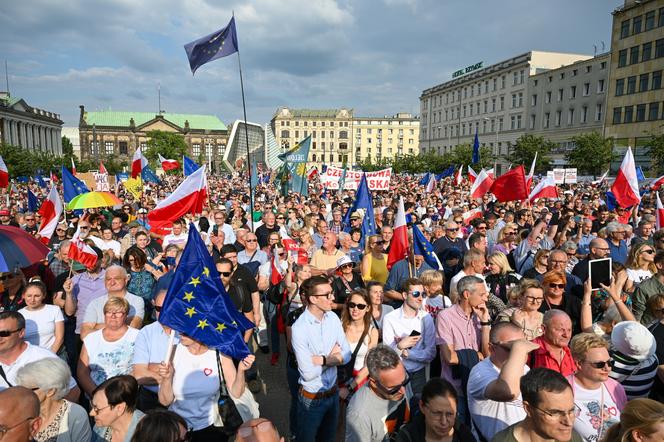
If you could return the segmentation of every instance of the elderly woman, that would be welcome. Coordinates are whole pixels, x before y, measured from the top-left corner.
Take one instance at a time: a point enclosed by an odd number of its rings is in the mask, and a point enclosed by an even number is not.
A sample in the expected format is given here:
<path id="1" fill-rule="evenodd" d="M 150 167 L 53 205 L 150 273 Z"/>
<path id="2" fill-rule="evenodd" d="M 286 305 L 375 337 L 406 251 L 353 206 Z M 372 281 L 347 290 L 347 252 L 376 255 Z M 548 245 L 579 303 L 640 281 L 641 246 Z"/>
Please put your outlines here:
<path id="1" fill-rule="evenodd" d="M 523 330 L 525 336 L 529 341 L 543 334 L 542 324 L 543 318 L 543 314 L 538 311 L 544 299 L 543 288 L 537 280 L 529 279 L 522 279 L 518 287 L 518 307 L 511 307 L 504 310 L 498 316 L 496 320 L 502 322 L 511 322 Z"/>
<path id="2" fill-rule="evenodd" d="M 130 441 L 132 438 L 138 424 L 144 415 L 141 411 L 136 409 L 138 394 L 138 383 L 134 377 L 127 375 L 122 375 L 109 378 L 94 390 L 90 403 L 91 410 L 90 414 L 95 422 L 93 442 L 99 442 Z"/>
<path id="3" fill-rule="evenodd" d="M 172 363 L 160 365 L 159 373 L 161 377 L 158 396 L 160 403 L 184 418 L 191 429 L 191 442 L 224 441 L 229 440 L 222 428 L 223 424 L 218 412 L 218 404 L 221 382 L 225 382 L 228 391 L 231 396 L 238 399 L 245 393 L 245 371 L 250 368 L 254 361 L 254 355 L 250 355 L 239 362 L 237 370 L 231 357 L 214 350 L 186 335 L 181 333 L 179 344 L 175 347 Z"/>
<path id="4" fill-rule="evenodd" d="M 40 404 L 40 413 L 41 421 L 39 429 L 33 440 L 38 442 L 77 442 L 90 440 L 91 431 L 87 413 L 81 406 L 64 399 L 69 391 L 69 383 L 71 376 L 67 363 L 58 358 L 51 357 L 29 363 L 19 369 L 16 376 L 17 384 L 32 390 L 38 397 Z"/>
<path id="5" fill-rule="evenodd" d="M 19 310 L 26 321 L 25 340 L 34 345 L 49 349 L 54 353 L 59 354 L 64 349 L 63 345 L 64 339 L 64 318 L 60 308 L 50 304 L 45 304 L 46 294 L 46 287 L 41 281 L 37 280 L 27 284 L 24 290 L 23 295 L 27 306 Z"/>
<path id="6" fill-rule="evenodd" d="M 501 252 L 507 256 L 511 251 L 515 249 L 518 244 L 518 225 L 514 223 L 506 223 L 501 230 L 500 230 L 496 239 L 496 243 L 493 247 L 492 252 Z"/>
<path id="7" fill-rule="evenodd" d="M 365 246 L 365 253 L 360 266 L 363 281 L 377 281 L 383 284 L 386 282 L 389 274 L 387 267 L 387 256 L 384 252 L 383 246 L 384 241 L 380 235 L 372 235 L 368 237 Z"/>
<path id="8" fill-rule="evenodd" d="M 487 260 L 489 269 L 489 274 L 484 278 L 489 288 L 489 292 L 496 296 L 506 303 L 508 303 L 507 294 L 511 287 L 516 286 L 521 278 L 511 267 L 505 254 L 501 252 L 494 252 L 489 255 Z"/>
<path id="9" fill-rule="evenodd" d="M 131 373 L 131 365 L 134 349 L 134 343 L 138 334 L 138 330 L 125 324 L 129 309 L 129 304 L 125 298 L 113 297 L 106 302 L 103 309 L 104 315 L 104 328 L 91 333 L 84 338 L 77 369 L 78 381 L 87 395 L 91 397 L 97 386 L 113 376 Z"/>
<path id="10" fill-rule="evenodd" d="M 566 378 L 572 387 L 574 395 L 575 404 L 581 412 L 574 421 L 574 429 L 586 440 L 602 440 L 610 426 L 618 422 L 620 418 L 620 412 L 624 407 L 627 401 L 624 389 L 619 383 L 609 377 L 612 361 L 609 354 L 609 343 L 593 333 L 581 333 L 573 338 L 569 345 L 572 356 L 577 366 L 576 373 Z"/>

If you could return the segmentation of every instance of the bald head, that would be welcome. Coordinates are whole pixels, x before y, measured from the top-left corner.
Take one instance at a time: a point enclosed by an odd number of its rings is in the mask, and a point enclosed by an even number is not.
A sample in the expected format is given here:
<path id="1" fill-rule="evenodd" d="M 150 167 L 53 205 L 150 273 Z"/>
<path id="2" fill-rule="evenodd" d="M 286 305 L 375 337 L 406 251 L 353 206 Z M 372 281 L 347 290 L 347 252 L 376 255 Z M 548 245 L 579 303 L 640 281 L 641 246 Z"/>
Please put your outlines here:
<path id="1" fill-rule="evenodd" d="M 270 421 L 264 418 L 256 418 L 248 421 L 242 424 L 238 430 L 236 440 L 238 442 L 279 442 L 285 440 L 280 437 L 278 431 Z"/>
<path id="2" fill-rule="evenodd" d="M 30 441 L 36 433 L 40 425 L 40 406 L 38 396 L 32 391 L 24 387 L 11 387 L 0 392 L 0 425 L 10 429 L 4 436 L 2 440 L 18 442 Z"/>
<path id="3" fill-rule="evenodd" d="M 608 243 L 605 239 L 599 238 L 594 238 L 589 244 L 589 249 L 591 258 L 596 259 L 605 258 L 610 252 Z"/>

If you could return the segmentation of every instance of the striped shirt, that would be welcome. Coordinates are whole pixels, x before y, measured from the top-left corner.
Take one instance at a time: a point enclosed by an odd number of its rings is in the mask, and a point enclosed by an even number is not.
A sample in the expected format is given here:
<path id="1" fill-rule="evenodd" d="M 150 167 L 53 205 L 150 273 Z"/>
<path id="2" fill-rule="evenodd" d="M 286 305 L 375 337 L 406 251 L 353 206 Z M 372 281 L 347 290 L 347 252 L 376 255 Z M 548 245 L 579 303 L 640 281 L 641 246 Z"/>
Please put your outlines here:
<path id="1" fill-rule="evenodd" d="M 654 354 L 645 360 L 639 361 L 614 350 L 611 355 L 614 360 L 614 364 L 611 372 L 609 376 L 620 383 L 624 388 L 628 400 L 644 397 L 648 397 L 654 381 L 659 363 L 656 355 Z"/>

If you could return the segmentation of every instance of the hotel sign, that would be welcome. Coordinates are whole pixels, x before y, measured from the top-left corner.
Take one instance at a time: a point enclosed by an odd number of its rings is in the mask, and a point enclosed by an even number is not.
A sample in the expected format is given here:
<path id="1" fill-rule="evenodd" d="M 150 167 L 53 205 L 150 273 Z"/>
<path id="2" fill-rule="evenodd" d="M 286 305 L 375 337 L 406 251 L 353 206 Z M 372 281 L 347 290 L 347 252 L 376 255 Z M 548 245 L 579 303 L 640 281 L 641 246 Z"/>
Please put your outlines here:
<path id="1" fill-rule="evenodd" d="M 461 69 L 453 73 L 453 78 L 455 78 L 471 72 L 475 70 L 480 69 L 483 67 L 483 62 L 479 62 L 477 63 L 469 66 L 464 69 Z"/>

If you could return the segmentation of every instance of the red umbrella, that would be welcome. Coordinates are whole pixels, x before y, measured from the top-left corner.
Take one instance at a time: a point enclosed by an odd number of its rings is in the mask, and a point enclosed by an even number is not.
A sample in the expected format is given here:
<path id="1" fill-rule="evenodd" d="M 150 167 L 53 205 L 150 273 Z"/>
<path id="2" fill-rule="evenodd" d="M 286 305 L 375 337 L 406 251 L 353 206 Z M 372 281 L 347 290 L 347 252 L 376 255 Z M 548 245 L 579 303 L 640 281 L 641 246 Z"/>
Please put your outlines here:
<path id="1" fill-rule="evenodd" d="M 23 268 L 45 259 L 50 249 L 22 229 L 11 226 L 0 226 L 0 272 L 8 272 L 13 271 L 16 267 Z"/>

